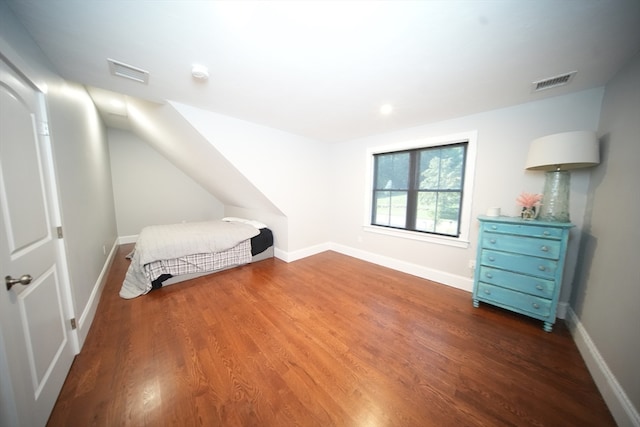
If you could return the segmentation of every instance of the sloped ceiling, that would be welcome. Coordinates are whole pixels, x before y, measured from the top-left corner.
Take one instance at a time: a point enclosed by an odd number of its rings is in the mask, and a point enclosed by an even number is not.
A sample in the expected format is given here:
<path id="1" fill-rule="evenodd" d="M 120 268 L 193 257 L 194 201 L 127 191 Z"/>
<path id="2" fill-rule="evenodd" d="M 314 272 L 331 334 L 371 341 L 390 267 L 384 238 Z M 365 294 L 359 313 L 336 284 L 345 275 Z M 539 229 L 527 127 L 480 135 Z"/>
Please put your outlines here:
<path id="1" fill-rule="evenodd" d="M 63 77 L 89 86 L 156 102 L 174 101 L 322 141 L 337 142 L 604 85 L 640 48 L 640 2 L 636 0 L 526 1 L 251 1 L 8 0 L 9 5 Z M 109 74 L 108 57 L 149 71 L 149 83 L 143 84 Z M 531 91 L 531 82 L 576 70 L 576 77 L 566 86 L 535 93 Z M 194 63 L 208 67 L 209 79 L 200 82 L 190 75 Z M 388 102 L 395 108 L 389 116 L 379 115 L 379 107 Z"/>
<path id="2" fill-rule="evenodd" d="M 154 148 L 177 167 L 183 171 L 226 206 L 234 206 L 282 215 L 280 210 L 201 135 L 195 130 L 171 104 L 159 104 L 132 98 L 126 98 L 127 111 L 131 119 L 131 130 Z"/>

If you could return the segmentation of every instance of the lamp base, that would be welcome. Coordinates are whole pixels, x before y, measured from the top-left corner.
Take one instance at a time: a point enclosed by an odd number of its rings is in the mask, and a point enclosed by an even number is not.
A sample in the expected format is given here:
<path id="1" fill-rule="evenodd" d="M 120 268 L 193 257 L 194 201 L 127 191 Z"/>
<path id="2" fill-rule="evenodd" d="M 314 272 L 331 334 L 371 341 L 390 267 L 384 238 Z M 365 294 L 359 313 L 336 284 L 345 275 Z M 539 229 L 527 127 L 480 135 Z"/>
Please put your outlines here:
<path id="1" fill-rule="evenodd" d="M 543 199 L 540 213 L 538 218 L 542 220 L 556 222 L 570 222 L 569 213 L 570 172 L 564 170 L 556 170 L 554 171 L 549 171 L 545 173 L 545 182 L 543 194 Z"/>

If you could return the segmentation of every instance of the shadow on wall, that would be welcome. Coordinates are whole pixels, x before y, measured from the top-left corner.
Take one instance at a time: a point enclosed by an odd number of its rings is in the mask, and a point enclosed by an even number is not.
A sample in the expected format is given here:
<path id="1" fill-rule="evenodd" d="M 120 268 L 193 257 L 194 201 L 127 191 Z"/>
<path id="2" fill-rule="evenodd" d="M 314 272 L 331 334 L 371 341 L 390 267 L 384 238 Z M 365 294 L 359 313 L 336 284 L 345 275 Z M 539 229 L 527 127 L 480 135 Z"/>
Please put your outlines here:
<path id="1" fill-rule="evenodd" d="M 580 246 L 579 247 L 575 274 L 572 289 L 573 291 L 570 300 L 574 311 L 578 317 L 581 317 L 584 301 L 587 291 L 587 286 L 589 282 L 591 269 L 596 252 L 598 239 L 591 234 L 593 210 L 595 198 L 595 189 L 599 187 L 602 183 L 608 167 L 608 163 L 610 143 L 610 137 L 607 133 L 600 138 L 600 163 L 593 171 L 591 176 L 585 209 L 584 223 L 581 232 Z"/>

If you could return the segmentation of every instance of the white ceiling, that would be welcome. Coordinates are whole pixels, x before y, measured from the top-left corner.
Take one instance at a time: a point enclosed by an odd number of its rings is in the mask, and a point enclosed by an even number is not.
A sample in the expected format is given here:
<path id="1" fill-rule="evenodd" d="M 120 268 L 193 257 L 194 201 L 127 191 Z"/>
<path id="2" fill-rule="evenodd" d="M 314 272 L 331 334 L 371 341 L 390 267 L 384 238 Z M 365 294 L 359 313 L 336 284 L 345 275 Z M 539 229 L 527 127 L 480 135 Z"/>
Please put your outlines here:
<path id="1" fill-rule="evenodd" d="M 640 0 L 626 0 L 378 1 L 244 1 L 136 0 L 7 0 L 11 8 L 65 79 L 102 89 L 157 102 L 171 100 L 327 142 L 347 140 L 604 85 L 640 48 Z M 150 71 L 150 79 L 147 85 L 110 75 L 107 57 Z M 572 71 L 578 72 L 569 85 L 536 93 L 532 92 L 531 82 Z M 207 66 L 211 77 L 205 82 L 196 81 L 190 74 L 193 63 Z M 390 102 L 395 108 L 390 116 L 379 115 L 379 106 Z"/>

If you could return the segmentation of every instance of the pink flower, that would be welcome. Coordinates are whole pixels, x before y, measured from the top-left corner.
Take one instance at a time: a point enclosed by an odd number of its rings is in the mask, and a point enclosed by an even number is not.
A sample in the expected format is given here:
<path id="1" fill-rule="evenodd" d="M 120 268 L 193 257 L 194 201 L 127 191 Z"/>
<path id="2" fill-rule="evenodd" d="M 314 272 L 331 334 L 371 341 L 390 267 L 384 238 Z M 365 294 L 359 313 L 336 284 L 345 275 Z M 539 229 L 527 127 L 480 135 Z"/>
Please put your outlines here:
<path id="1" fill-rule="evenodd" d="M 540 206 L 542 198 L 542 194 L 537 194 L 522 192 L 518 197 L 515 202 L 520 206 L 530 209 L 534 206 Z"/>

